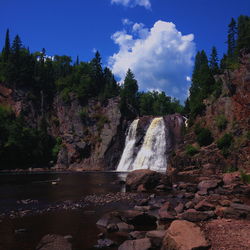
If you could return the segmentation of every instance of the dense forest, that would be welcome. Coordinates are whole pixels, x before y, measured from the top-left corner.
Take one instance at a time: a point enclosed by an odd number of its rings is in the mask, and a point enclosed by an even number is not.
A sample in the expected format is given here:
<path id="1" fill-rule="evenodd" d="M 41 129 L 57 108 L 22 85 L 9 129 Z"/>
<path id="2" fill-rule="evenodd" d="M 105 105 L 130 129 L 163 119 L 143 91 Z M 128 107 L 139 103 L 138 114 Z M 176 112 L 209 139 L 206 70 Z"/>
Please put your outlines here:
<path id="1" fill-rule="evenodd" d="M 215 75 L 230 69 L 236 69 L 239 64 L 239 57 L 243 50 L 250 51 L 250 18 L 246 16 L 240 16 L 236 22 L 233 18 L 228 27 L 228 35 L 227 40 L 228 48 L 227 52 L 219 62 L 216 48 L 212 47 L 209 59 L 204 50 L 198 52 L 195 58 L 195 62 L 190 90 L 190 94 L 183 107 L 178 100 L 167 95 L 163 92 L 139 92 L 138 84 L 132 71 L 128 69 L 123 85 L 119 84 L 109 68 L 103 68 L 100 53 L 97 51 L 93 59 L 89 62 L 80 62 L 78 56 L 74 61 L 70 56 L 62 55 L 47 56 L 45 48 L 38 52 L 30 52 L 29 48 L 24 46 L 18 34 L 11 42 L 9 30 L 6 31 L 4 46 L 0 55 L 0 83 L 11 89 L 21 89 L 29 93 L 30 99 L 37 107 L 41 107 L 40 114 L 42 118 L 35 128 L 27 125 L 22 112 L 17 118 L 9 107 L 0 104 L 0 158 L 2 163 L 15 166 L 23 166 L 27 167 L 35 165 L 45 166 L 51 161 L 55 161 L 60 148 L 60 138 L 53 138 L 48 131 L 49 125 L 46 120 L 43 107 L 52 106 L 55 96 L 60 96 L 65 103 L 70 102 L 70 97 L 73 93 L 78 99 L 82 106 L 87 106 L 90 99 L 95 99 L 104 104 L 109 98 L 120 97 L 120 110 L 124 119 L 130 120 L 139 115 L 154 115 L 154 116 L 178 113 L 188 116 L 191 122 L 198 115 L 203 113 L 205 108 L 203 100 L 210 96 L 217 98 L 221 95 L 222 82 L 215 80 Z"/>

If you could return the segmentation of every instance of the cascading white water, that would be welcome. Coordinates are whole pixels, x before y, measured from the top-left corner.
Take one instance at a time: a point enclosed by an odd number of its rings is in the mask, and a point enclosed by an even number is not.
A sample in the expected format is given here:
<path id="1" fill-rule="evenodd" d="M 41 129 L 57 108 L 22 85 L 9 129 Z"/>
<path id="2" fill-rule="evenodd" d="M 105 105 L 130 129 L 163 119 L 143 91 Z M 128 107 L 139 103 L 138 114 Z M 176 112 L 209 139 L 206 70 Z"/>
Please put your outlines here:
<path id="1" fill-rule="evenodd" d="M 140 119 L 137 119 L 133 121 L 130 126 L 129 129 L 126 139 L 125 146 L 121 159 L 117 168 L 117 171 L 126 171 L 131 170 L 133 161 L 134 161 L 134 151 L 136 139 L 136 131 L 139 120 Z"/>
<path id="2" fill-rule="evenodd" d="M 132 166 L 133 171 L 134 170 L 141 169 L 148 169 L 158 171 L 165 171 L 166 169 L 167 162 L 166 157 L 166 142 L 165 125 L 164 120 L 161 116 L 160 118 L 154 118 L 149 127 L 146 133 L 143 144 Z"/>

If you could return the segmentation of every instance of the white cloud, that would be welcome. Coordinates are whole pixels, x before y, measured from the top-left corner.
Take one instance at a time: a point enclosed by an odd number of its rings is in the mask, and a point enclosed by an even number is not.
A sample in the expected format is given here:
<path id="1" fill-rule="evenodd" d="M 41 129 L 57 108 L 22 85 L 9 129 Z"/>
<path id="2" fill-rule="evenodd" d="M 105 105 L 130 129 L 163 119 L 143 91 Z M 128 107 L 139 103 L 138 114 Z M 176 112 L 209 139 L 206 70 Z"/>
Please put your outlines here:
<path id="1" fill-rule="evenodd" d="M 125 25 L 131 25 L 134 23 L 127 18 L 123 18 L 125 19 L 122 19 L 122 24 Z"/>
<path id="2" fill-rule="evenodd" d="M 151 8 L 151 4 L 150 0 L 111 0 L 111 3 L 119 4 L 123 5 L 127 7 L 134 7 L 138 5 L 139 6 L 146 7 L 144 8 L 149 9 Z"/>
<path id="3" fill-rule="evenodd" d="M 142 23 L 135 23 L 132 27 L 132 31 L 128 32 L 124 30 L 116 32 L 112 36 L 113 41 L 119 46 L 119 51 L 109 58 L 109 65 L 112 69 L 113 73 L 123 81 L 128 68 L 132 70 L 139 84 L 140 90 L 156 89 L 165 91 L 166 94 L 184 100 L 187 95 L 187 90 L 190 85 L 190 76 L 193 64 L 193 59 L 195 51 L 195 44 L 193 41 L 194 37 L 193 34 L 183 35 L 177 30 L 175 25 L 171 22 L 157 21 L 151 29 L 147 29 Z"/>

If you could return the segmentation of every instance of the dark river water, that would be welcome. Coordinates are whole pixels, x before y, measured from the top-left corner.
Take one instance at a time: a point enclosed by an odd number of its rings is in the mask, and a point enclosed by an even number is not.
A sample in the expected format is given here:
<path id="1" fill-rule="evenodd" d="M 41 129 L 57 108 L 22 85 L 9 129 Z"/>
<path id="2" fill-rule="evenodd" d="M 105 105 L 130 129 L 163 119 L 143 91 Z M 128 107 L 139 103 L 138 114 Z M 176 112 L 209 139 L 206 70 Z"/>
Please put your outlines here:
<path id="1" fill-rule="evenodd" d="M 27 174 L 23 173 L 14 174 L 0 173 L 0 216 L 0 246 L 0 250 L 10 250 L 8 249 L 25 250 L 34 249 L 42 237 L 47 234 L 71 235 L 72 239 L 73 249 L 92 249 L 97 242 L 97 236 L 102 230 L 96 227 L 96 222 L 104 213 L 119 209 L 126 209 L 130 206 L 125 202 L 115 202 L 104 205 L 89 205 L 80 209 L 72 210 L 59 209 L 51 211 L 47 211 L 40 214 L 35 212 L 43 209 L 45 210 L 51 206 L 59 205 L 66 202 L 73 203 L 83 200 L 88 195 L 99 195 L 116 192 L 124 192 L 124 185 L 119 184 L 119 180 L 125 180 L 126 173 L 106 172 L 88 172 L 84 173 L 31 173 Z M 5 214 L 11 215 L 11 213 L 17 212 L 26 209 L 34 212 L 23 217 L 11 218 L 11 216 L 2 216 Z M 54 180 L 58 181 L 57 185 L 52 184 Z"/>

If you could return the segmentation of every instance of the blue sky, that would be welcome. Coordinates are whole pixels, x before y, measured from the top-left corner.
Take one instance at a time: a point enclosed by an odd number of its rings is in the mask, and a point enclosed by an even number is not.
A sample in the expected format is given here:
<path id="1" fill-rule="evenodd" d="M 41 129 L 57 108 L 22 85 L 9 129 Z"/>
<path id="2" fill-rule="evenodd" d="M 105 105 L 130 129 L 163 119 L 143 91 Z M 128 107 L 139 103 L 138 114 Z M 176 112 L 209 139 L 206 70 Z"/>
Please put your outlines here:
<path id="1" fill-rule="evenodd" d="M 241 14 L 250 15 L 250 0 L 244 0 L 69 0 L 0 0 L 0 44 L 2 48 L 6 29 L 10 29 L 11 37 L 18 33 L 21 37 L 25 45 L 33 51 L 41 50 L 44 46 L 48 55 L 63 54 L 70 55 L 74 59 L 78 54 L 81 60 L 88 61 L 93 57 L 93 50 L 98 49 L 102 56 L 104 65 L 110 65 L 118 80 L 122 80 L 128 67 L 132 68 L 142 90 L 154 89 L 165 90 L 167 94 L 184 100 L 191 82 L 187 81 L 192 71 L 193 56 L 197 50 L 205 49 L 209 55 L 211 46 L 216 45 L 220 56 L 226 49 L 227 26 L 232 16 L 236 18 Z"/>

